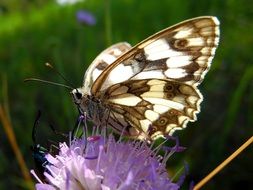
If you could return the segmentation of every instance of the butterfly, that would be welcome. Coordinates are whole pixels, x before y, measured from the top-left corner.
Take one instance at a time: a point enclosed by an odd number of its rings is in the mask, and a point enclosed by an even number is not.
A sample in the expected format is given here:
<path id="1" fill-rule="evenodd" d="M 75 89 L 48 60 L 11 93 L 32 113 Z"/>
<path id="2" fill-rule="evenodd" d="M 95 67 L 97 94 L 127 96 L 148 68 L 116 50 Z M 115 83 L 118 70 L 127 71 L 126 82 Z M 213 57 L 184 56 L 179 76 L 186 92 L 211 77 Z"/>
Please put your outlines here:
<path id="1" fill-rule="evenodd" d="M 172 134 L 177 130 L 183 129 L 190 120 L 192 122 L 196 120 L 196 114 L 200 112 L 200 104 L 203 99 L 198 87 L 209 69 L 219 41 L 219 22 L 216 17 L 208 16 L 203 16 L 184 21 L 165 29 L 151 36 L 133 47 L 125 42 L 118 43 L 101 52 L 88 68 L 85 74 L 83 87 L 74 89 L 71 93 L 75 104 L 77 105 L 80 112 L 84 114 L 97 125 L 103 126 L 104 125 L 111 127 L 120 134 L 142 140 L 154 140 L 160 137 L 165 137 Z"/>

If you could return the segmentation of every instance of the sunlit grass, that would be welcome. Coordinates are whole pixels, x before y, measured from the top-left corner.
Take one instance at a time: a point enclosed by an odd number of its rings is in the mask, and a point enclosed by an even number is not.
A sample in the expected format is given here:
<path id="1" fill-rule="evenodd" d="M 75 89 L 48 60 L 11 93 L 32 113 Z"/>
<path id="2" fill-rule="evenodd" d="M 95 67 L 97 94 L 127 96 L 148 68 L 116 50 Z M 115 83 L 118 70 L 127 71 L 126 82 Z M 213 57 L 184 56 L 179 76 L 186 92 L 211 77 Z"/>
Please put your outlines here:
<path id="1" fill-rule="evenodd" d="M 0 30 L 0 35 L 8 34 L 8 35 L 22 30 L 27 27 L 30 27 L 26 24 L 30 23 L 29 24 L 33 23 L 33 24 L 37 23 L 37 24 L 41 23 L 45 23 L 45 21 L 50 19 L 51 17 L 55 15 L 55 13 L 61 10 L 62 8 L 56 4 L 52 3 L 45 6 L 40 9 L 36 8 L 32 8 L 31 10 L 25 13 L 19 12 L 15 12 L 6 16 L 4 16 L 0 17 L 0 21 L 1 25 Z"/>

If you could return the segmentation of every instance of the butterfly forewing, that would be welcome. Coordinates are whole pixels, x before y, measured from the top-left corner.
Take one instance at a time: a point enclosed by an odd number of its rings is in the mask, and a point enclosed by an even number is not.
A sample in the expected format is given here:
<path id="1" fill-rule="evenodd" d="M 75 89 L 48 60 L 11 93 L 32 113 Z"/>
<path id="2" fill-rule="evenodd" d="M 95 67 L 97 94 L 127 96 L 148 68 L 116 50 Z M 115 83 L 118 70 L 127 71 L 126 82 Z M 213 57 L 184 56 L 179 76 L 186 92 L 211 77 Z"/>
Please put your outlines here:
<path id="1" fill-rule="evenodd" d="M 208 70 L 218 44 L 219 32 L 219 21 L 214 17 L 200 17 L 186 21 L 166 29 L 148 38 L 133 48 L 127 53 L 122 56 L 106 69 L 97 79 L 92 87 L 92 93 L 94 94 L 109 87 L 113 81 L 115 83 L 119 83 L 126 80 L 137 79 L 146 79 L 151 78 L 168 79 L 185 82 L 186 84 L 198 85 L 201 81 Z"/>
<path id="2" fill-rule="evenodd" d="M 113 48 L 120 49 L 122 43 L 116 45 L 109 48 L 99 55 L 86 72 L 84 86 L 90 95 L 88 104 L 84 103 L 79 105 L 84 110 L 88 110 L 95 115 L 101 108 L 105 108 L 108 112 L 108 116 L 106 121 L 107 125 L 113 127 L 117 132 L 134 138 L 151 140 L 168 135 L 172 135 L 174 131 L 185 127 L 188 121 L 196 121 L 196 115 L 200 110 L 200 104 L 202 100 L 202 96 L 197 87 L 200 83 L 208 70 L 218 44 L 219 36 L 219 21 L 214 17 L 207 17 L 200 17 L 185 21 L 157 33 L 138 44 L 132 48 L 127 44 L 119 54 L 111 53 Z M 92 98 L 99 102 L 99 106 L 95 106 Z M 98 124 L 97 117 L 94 122 Z M 107 58 L 109 54 L 112 59 Z"/>

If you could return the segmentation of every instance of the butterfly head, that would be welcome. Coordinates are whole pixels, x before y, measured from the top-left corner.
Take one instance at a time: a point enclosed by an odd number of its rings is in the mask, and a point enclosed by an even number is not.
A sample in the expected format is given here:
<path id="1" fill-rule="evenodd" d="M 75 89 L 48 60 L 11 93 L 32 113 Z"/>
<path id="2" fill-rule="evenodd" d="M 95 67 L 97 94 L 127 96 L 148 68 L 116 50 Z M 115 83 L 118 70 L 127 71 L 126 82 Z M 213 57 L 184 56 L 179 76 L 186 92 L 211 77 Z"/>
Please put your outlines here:
<path id="1" fill-rule="evenodd" d="M 83 93 L 81 88 L 77 88 L 73 90 L 72 89 L 71 93 L 73 100 L 76 105 L 80 105 L 84 95 L 84 93 Z"/>
<path id="2" fill-rule="evenodd" d="M 71 91 L 72 98 L 74 102 L 77 106 L 78 110 L 82 113 L 88 112 L 90 96 L 85 92 L 84 88 L 75 88 L 75 89 Z"/>

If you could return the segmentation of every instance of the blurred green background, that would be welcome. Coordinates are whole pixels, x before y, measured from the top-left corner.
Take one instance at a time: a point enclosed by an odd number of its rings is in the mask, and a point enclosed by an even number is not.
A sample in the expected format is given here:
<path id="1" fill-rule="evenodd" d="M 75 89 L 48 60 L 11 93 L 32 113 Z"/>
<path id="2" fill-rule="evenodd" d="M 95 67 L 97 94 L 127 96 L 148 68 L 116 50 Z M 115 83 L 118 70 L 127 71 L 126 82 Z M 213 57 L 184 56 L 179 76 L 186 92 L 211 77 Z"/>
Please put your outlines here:
<path id="1" fill-rule="evenodd" d="M 253 44 L 253 17 L 252 0 L 237 1 L 233 0 L 208 0 L 204 1 L 190 0 L 162 0 L 158 1 L 144 0 L 87 0 L 72 4 L 60 4 L 54 1 L 44 0 L 0 0 L 0 74 L 1 78 L 0 95 L 1 105 L 7 113 L 6 118 L 10 118 L 19 147 L 29 169 L 33 168 L 33 158 L 29 146 L 33 144 L 31 136 L 32 127 L 38 110 L 42 111 L 41 125 L 38 130 L 39 142 L 46 144 L 47 139 L 54 139 L 47 123 L 52 122 L 56 128 L 66 132 L 72 128 L 76 118 L 77 112 L 67 89 L 33 82 L 23 83 L 24 78 L 35 77 L 62 83 L 66 83 L 43 64 L 50 62 L 76 87 L 82 86 L 84 70 L 100 52 L 113 43 L 126 41 L 133 45 L 154 33 L 171 25 L 193 17 L 205 15 L 213 15 L 218 17 L 221 23 L 221 39 L 211 68 L 200 88 L 204 97 L 202 109 L 197 122 L 189 124 L 187 129 L 177 133 L 180 139 L 181 145 L 187 147 L 186 151 L 173 155 L 168 162 L 168 167 L 172 173 L 177 171 L 185 161 L 189 164 L 189 173 L 184 184 L 184 189 L 188 188 L 191 181 L 197 183 L 235 150 L 253 134 L 253 60 L 252 56 Z M 203 189 L 252 189 L 253 185 L 252 145 L 209 182 Z M 27 189 L 20 169 L 1 122 L 0 131 L 0 189 Z M 96 25 L 82 24 L 75 18 L 78 10 L 85 10 L 91 12 L 96 20 Z"/>

